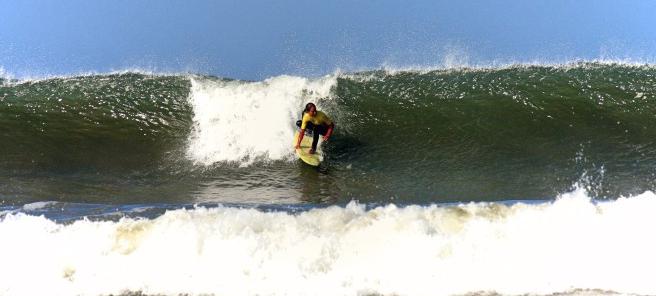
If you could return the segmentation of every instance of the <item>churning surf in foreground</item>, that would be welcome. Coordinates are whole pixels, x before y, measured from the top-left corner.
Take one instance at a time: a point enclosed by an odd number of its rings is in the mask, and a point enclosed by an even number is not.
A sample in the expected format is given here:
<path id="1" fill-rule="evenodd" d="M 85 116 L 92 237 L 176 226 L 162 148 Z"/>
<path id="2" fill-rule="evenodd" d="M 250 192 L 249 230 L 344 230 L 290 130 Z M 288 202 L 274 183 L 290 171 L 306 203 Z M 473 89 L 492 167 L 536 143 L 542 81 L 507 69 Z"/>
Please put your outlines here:
<path id="1" fill-rule="evenodd" d="M 560 196 L 551 202 L 510 202 L 446 204 L 395 206 L 367 206 L 352 202 L 347 205 L 292 211 L 229 207 L 200 207 L 172 210 L 151 218 L 87 219 L 59 223 L 43 216 L 30 215 L 30 211 L 39 211 L 54 204 L 30 204 L 21 210 L 4 212 L 0 225 L 0 237 L 4 237 L 0 257 L 3 267 L 0 271 L 0 295 L 99 295 L 139 293 L 150 295 L 456 295 L 546 295 L 653 294 L 656 288 L 650 271 L 656 263 L 656 242 L 649 228 L 656 223 L 656 196 L 651 192 L 604 202 L 594 202 L 582 188 Z"/>
<path id="2" fill-rule="evenodd" d="M 517 65 L 505 67 L 341 73 L 315 78 L 280 76 L 260 81 L 244 81 L 200 75 L 177 75 L 128 72 L 27 80 L 1 79 L 0 84 L 0 255 L 0 295 L 114 295 L 119 294 L 180 295 L 540 295 L 656 294 L 649 270 L 656 262 L 650 226 L 655 224 L 656 199 L 656 66 L 620 63 L 585 62 L 561 65 Z M 336 123 L 335 133 L 321 149 L 322 164 L 316 169 L 297 160 L 292 143 L 304 105 L 312 101 Z"/>

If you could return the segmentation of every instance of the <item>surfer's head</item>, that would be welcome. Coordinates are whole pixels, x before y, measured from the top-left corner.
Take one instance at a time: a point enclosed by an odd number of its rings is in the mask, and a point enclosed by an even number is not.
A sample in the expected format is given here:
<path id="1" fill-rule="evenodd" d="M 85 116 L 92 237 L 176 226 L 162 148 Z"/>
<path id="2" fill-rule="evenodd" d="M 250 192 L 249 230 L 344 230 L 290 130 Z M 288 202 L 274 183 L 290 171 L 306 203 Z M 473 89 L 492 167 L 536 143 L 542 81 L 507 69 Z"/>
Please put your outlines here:
<path id="1" fill-rule="evenodd" d="M 307 103 L 305 109 L 304 113 L 309 113 L 310 115 L 314 117 L 317 113 L 315 104 L 313 103 Z"/>

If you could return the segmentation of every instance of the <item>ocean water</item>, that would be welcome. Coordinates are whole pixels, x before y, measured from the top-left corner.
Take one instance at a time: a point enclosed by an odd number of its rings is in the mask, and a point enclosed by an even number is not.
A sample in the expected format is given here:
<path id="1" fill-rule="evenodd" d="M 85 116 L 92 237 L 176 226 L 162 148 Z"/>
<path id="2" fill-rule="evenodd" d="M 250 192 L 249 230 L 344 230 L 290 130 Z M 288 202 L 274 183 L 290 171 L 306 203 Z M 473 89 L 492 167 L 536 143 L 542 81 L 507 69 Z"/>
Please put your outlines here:
<path id="1" fill-rule="evenodd" d="M 188 295 L 656 295 L 650 270 L 656 265 L 655 241 L 649 229 L 656 221 L 656 140 L 656 66 L 619 63 L 584 62 L 559 65 L 517 65 L 493 68 L 468 68 L 340 73 L 312 78 L 281 75 L 257 82 L 199 75 L 176 75 L 129 72 L 19 80 L 4 78 L 0 82 L 0 295 L 107 295 L 111 294 Z M 335 135 L 323 147 L 324 161 L 318 169 L 303 164 L 293 155 L 293 135 L 304 104 L 311 101 L 336 121 Z"/>

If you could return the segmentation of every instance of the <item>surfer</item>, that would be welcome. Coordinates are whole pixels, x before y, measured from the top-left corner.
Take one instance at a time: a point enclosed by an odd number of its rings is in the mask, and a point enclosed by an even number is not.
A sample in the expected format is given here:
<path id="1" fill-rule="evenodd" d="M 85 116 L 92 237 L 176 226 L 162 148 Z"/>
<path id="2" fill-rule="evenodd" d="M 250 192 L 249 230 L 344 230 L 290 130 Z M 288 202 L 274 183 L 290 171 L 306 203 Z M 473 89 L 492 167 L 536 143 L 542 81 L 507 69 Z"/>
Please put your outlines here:
<path id="1" fill-rule="evenodd" d="M 323 141 L 328 141 L 334 129 L 334 124 L 330 118 L 324 113 L 317 110 L 315 104 L 311 103 L 307 103 L 301 120 L 297 122 L 297 126 L 299 126 L 301 130 L 298 137 L 295 148 L 300 150 L 300 144 L 304 136 L 306 129 L 312 130 L 313 134 L 312 149 L 308 152 L 311 154 L 315 153 L 318 143 L 319 135 L 323 135 Z"/>

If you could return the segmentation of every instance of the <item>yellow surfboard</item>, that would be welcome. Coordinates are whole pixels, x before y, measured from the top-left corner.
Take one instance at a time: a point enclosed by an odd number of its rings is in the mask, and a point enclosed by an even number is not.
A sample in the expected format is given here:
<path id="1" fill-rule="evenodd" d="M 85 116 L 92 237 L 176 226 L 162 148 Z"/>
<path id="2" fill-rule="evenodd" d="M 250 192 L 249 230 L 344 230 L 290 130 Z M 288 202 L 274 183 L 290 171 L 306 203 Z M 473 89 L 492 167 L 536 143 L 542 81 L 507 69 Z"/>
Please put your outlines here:
<path id="1" fill-rule="evenodd" d="M 310 154 L 309 151 L 311 149 L 313 137 L 311 136 L 305 135 L 302 140 L 300 144 L 300 149 L 296 149 L 296 154 L 301 160 L 309 165 L 314 166 L 318 166 L 322 160 L 320 145 L 317 145 L 317 150 L 314 154 Z M 294 139 L 294 145 L 296 144 L 299 134 L 297 130 Z"/>

